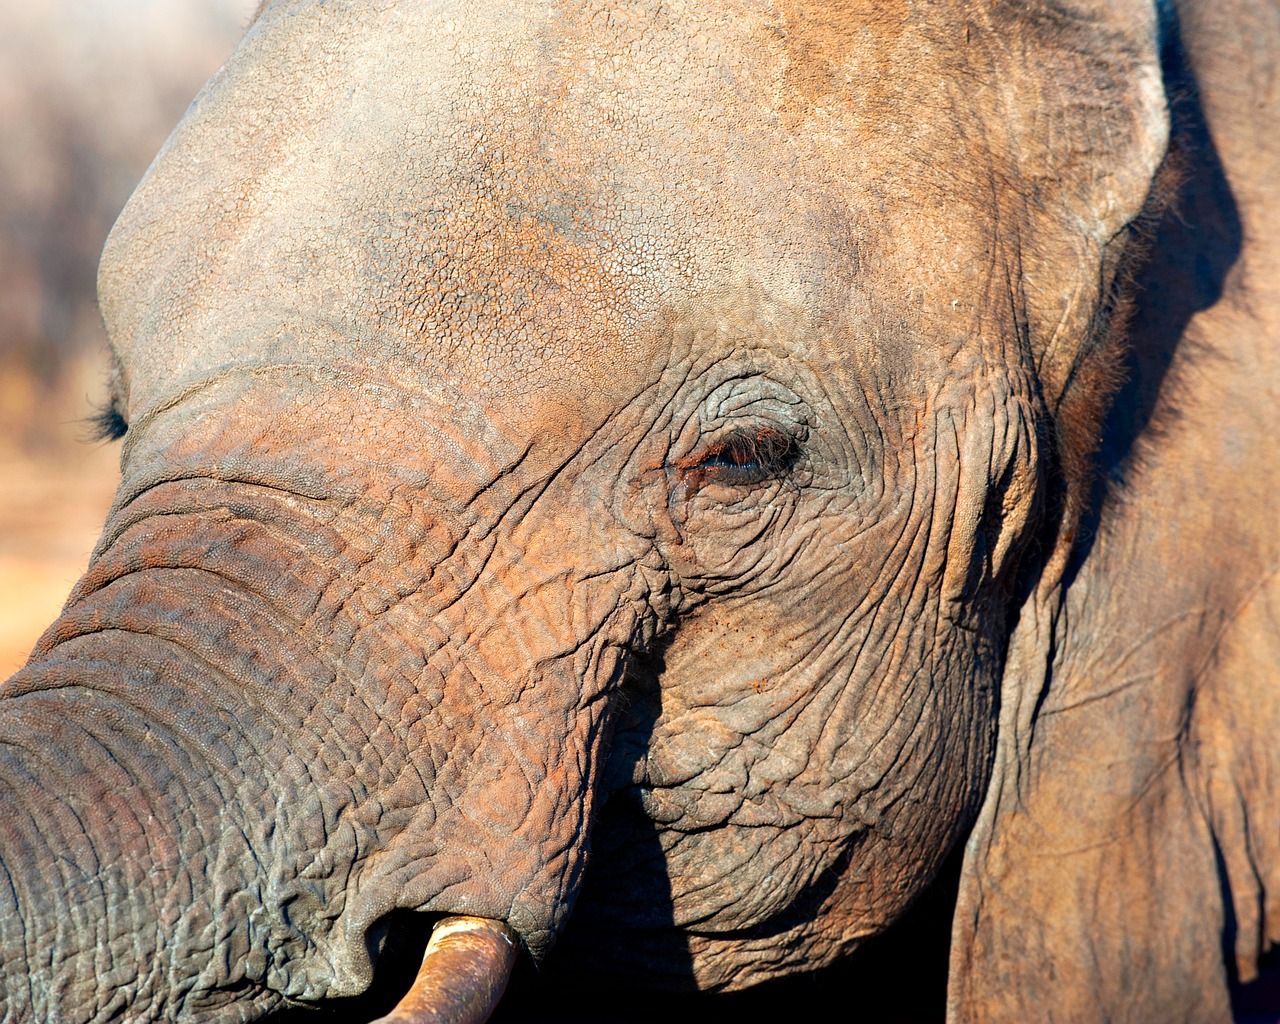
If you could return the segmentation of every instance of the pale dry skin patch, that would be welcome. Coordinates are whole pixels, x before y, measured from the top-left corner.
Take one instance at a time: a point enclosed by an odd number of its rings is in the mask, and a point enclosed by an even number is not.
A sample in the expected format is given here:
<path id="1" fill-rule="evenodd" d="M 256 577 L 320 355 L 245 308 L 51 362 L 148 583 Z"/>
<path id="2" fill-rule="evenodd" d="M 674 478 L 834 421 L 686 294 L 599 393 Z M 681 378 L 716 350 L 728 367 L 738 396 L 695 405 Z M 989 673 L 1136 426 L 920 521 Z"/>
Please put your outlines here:
<path id="1" fill-rule="evenodd" d="M 67 385 L 51 400 L 40 400 L 26 378 L 6 375 L 0 379 L 0 503 L 0 675 L 6 677 L 23 665 L 38 639 L 60 611 L 74 583 L 83 574 L 119 480 L 119 449 L 112 444 L 86 444 L 83 418 L 92 411 L 85 396 L 101 389 L 102 359 L 89 356 L 79 362 Z"/>

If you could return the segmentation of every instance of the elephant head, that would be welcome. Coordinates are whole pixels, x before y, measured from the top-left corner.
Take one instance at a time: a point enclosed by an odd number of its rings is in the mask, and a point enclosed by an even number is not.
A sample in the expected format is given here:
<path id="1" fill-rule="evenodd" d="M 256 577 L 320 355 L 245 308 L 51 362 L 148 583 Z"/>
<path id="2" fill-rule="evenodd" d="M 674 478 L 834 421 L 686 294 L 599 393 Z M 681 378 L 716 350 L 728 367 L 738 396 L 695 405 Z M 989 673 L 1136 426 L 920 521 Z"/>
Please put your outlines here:
<path id="1" fill-rule="evenodd" d="M 666 984 L 726 989 L 834 962 L 898 918 L 983 811 L 983 837 L 1018 765 L 1032 645 L 1052 644 L 1046 609 L 1061 586 L 1089 495 L 1088 463 L 1107 407 L 1133 231 L 1169 145 L 1160 20 L 1153 5 L 1068 0 L 1057 4 L 753 3 L 269 0 L 160 154 L 117 223 L 103 256 L 99 291 L 115 359 L 111 420 L 123 431 L 122 484 L 89 570 L 27 667 L 3 689 L 0 935 L 12 1019 L 236 1019 L 367 990 L 395 912 L 500 920 L 540 960 L 560 935 L 573 962 Z"/>

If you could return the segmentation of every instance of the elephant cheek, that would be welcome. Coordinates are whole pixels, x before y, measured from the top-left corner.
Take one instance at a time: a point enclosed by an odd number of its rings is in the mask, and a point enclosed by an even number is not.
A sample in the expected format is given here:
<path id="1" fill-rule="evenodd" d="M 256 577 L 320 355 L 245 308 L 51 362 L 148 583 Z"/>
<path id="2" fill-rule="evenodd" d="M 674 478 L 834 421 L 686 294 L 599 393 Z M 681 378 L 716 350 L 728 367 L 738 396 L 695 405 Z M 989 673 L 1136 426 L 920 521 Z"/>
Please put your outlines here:
<path id="1" fill-rule="evenodd" d="M 734 988 L 834 961 L 892 923 L 935 875 L 981 802 L 994 742 L 995 648 L 972 630 L 950 630 L 937 637 L 891 630 L 877 637 L 869 620 L 846 634 L 833 627 L 816 646 L 813 630 L 786 625 L 787 608 L 773 610 L 756 600 L 746 621 L 735 620 L 725 606 L 703 608 L 698 622 L 679 632 L 666 653 L 661 712 L 645 735 L 632 785 L 621 788 L 600 812 L 584 894 L 565 937 L 575 960 L 623 972 L 633 949 L 668 975 L 668 983 Z M 602 933 L 622 927 L 627 938 L 605 942 Z M 793 638 L 797 655 L 783 656 Z"/>

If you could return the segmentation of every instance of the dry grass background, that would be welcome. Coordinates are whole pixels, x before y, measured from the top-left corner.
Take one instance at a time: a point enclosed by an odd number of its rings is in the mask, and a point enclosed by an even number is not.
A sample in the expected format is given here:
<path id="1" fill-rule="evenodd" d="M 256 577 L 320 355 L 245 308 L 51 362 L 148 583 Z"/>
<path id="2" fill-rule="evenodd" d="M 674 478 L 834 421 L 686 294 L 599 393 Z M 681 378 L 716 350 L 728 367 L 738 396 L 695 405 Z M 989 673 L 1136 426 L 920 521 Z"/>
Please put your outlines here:
<path id="1" fill-rule="evenodd" d="M 87 405 L 82 393 L 99 390 L 97 357 L 85 356 L 68 369 L 54 389 L 42 394 L 19 374 L 0 377 L 0 406 L 4 411 L 4 440 L 0 445 L 0 635 L 0 679 L 19 668 L 44 628 L 50 623 L 86 565 L 117 482 L 118 449 L 114 446 L 85 444 L 81 417 Z M 14 443 L 14 430 L 25 427 L 26 443 Z"/>
<path id="2" fill-rule="evenodd" d="M 109 228 L 143 171 L 198 89 L 236 44 L 256 0 L 0 0 L 0 223 L 0 680 L 19 667 L 86 565 L 117 481 L 118 445 L 85 444 L 85 419 L 105 397 L 105 341 L 93 292 L 97 260 Z"/>

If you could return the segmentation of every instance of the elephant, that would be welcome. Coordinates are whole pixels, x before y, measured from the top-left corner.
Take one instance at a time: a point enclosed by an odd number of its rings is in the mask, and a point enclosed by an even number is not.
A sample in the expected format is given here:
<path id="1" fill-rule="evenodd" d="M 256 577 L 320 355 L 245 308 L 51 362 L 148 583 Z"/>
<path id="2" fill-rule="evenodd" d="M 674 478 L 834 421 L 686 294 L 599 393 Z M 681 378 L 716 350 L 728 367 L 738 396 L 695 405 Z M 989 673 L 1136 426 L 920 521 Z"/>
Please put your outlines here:
<path id="1" fill-rule="evenodd" d="M 1280 630 L 1275 399 L 1280 396 L 1279 9 L 1259 0 L 906 0 L 267 0 L 151 166 L 108 238 L 98 278 L 113 363 L 103 434 L 121 439 L 121 484 L 88 569 L 25 667 L 0 690 L 0 957 L 5 1021 L 243 1021 L 378 991 L 390 947 L 447 919 L 488 923 L 523 959 L 587 982 L 620 977 L 650 990 L 729 992 L 855 960 L 955 864 L 945 1015 L 958 1022 L 1224 1021 L 1280 931 Z"/>

